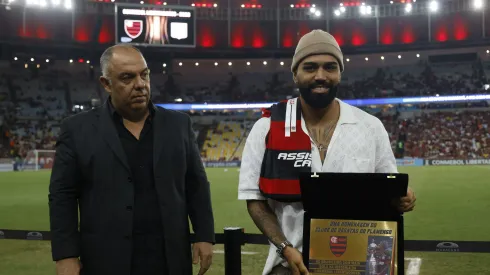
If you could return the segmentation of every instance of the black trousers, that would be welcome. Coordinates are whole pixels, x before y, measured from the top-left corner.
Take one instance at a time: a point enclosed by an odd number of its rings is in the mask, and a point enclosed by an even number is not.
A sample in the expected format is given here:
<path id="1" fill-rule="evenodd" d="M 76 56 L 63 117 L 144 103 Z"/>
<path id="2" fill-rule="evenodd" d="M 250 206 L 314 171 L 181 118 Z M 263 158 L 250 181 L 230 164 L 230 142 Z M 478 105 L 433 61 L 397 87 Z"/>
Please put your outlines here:
<path id="1" fill-rule="evenodd" d="M 164 241 L 163 236 L 157 235 L 133 235 L 133 248 L 131 268 L 131 275 L 168 275 L 167 264 L 164 249 Z"/>

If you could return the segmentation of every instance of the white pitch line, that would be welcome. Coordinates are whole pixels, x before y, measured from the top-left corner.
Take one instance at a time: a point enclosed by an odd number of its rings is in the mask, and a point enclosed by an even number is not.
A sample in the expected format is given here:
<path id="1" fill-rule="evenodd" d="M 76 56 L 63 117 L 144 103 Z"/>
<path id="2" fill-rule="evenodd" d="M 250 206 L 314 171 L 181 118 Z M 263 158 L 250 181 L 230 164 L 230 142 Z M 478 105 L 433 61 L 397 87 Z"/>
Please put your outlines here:
<path id="1" fill-rule="evenodd" d="M 406 258 L 404 259 L 409 261 L 409 263 L 407 269 L 406 275 L 419 275 L 420 273 L 420 268 L 422 263 L 422 259 L 420 258 Z"/>
<path id="2" fill-rule="evenodd" d="M 258 252 L 254 252 L 242 251 L 241 254 L 246 255 L 252 255 L 259 254 Z M 224 254 L 224 251 L 222 250 L 214 250 L 214 253 L 220 254 Z"/>

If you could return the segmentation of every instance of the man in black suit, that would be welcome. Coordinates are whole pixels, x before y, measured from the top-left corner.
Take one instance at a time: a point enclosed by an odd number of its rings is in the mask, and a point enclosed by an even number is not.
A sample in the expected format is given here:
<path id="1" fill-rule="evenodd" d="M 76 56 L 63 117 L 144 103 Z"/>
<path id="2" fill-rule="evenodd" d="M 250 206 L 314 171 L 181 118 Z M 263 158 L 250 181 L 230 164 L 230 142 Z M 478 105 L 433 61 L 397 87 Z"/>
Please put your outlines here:
<path id="1" fill-rule="evenodd" d="M 106 49 L 101 58 L 102 75 L 100 81 L 110 96 L 103 106 L 68 118 L 62 122 L 49 189 L 50 220 L 52 236 L 52 255 L 58 275 L 192 275 L 192 263 L 196 264 L 200 261 L 199 274 L 204 274 L 211 265 L 214 240 L 214 226 L 209 183 L 203 167 L 189 115 L 156 107 L 150 100 L 150 87 L 149 70 L 140 50 L 128 45 L 117 45 Z M 191 250 L 189 219 L 190 218 L 196 238 Z"/>

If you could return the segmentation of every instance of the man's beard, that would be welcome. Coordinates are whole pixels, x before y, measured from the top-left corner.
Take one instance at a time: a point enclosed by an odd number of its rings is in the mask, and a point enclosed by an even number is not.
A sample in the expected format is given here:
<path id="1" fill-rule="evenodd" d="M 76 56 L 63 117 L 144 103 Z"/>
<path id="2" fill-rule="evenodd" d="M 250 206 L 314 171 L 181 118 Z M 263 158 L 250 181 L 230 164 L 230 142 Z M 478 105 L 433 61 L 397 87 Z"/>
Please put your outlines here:
<path id="1" fill-rule="evenodd" d="M 301 96 L 308 105 L 314 108 L 319 109 L 323 109 L 330 105 L 330 104 L 336 97 L 338 89 L 337 85 L 328 84 L 324 82 L 320 83 L 316 82 L 308 86 L 299 85 L 298 88 Z M 328 89 L 328 93 L 313 93 L 313 89 L 320 87 Z"/>

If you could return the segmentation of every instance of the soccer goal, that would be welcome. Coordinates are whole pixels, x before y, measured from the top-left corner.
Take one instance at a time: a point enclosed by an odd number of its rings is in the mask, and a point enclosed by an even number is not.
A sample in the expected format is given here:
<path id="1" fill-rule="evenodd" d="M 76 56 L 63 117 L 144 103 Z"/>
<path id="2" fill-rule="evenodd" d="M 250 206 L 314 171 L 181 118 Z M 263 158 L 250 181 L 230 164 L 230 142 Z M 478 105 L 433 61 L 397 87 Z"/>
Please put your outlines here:
<path id="1" fill-rule="evenodd" d="M 55 150 L 32 150 L 28 152 L 26 157 L 23 162 L 21 170 L 32 170 L 36 171 L 44 169 L 51 169 L 53 165 L 55 154 Z"/>

